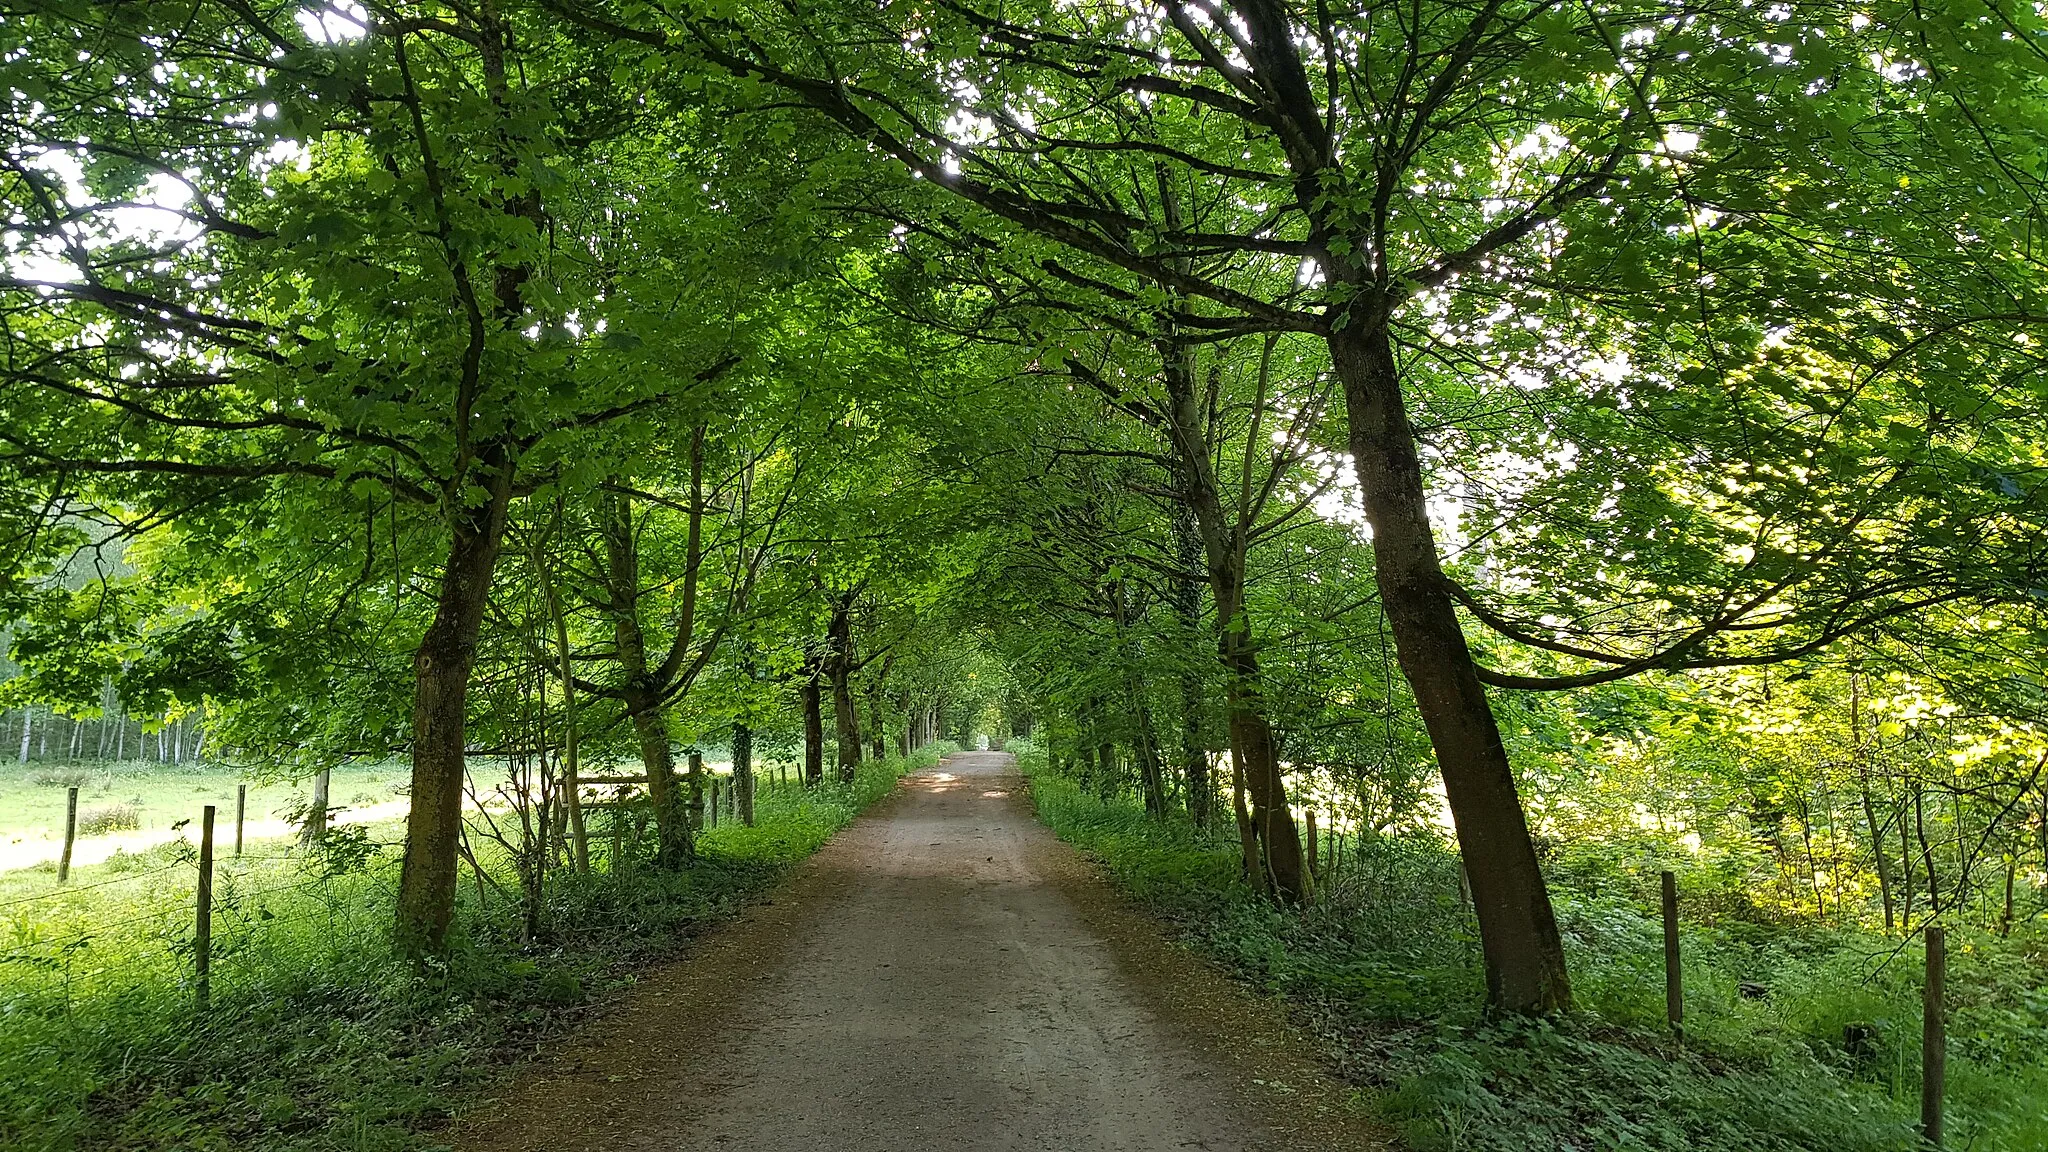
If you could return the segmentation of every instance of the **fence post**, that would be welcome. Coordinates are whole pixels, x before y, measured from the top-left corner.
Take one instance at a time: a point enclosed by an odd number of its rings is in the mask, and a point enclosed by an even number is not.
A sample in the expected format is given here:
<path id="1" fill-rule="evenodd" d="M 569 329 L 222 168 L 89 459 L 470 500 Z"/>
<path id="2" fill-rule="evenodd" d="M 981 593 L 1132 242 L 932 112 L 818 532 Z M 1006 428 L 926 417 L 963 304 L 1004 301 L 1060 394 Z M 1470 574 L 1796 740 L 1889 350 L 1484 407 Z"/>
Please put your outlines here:
<path id="1" fill-rule="evenodd" d="M 236 857 L 240 857 L 243 853 L 247 787 L 245 783 L 238 785 L 238 795 L 237 793 L 235 844 L 234 853 Z"/>
<path id="2" fill-rule="evenodd" d="M 67 793 L 67 810 L 64 840 L 57 873 L 57 883 L 61 885 L 67 883 L 73 854 L 77 828 L 78 796 L 78 786 L 70 786 Z"/>
<path id="3" fill-rule="evenodd" d="M 196 904 L 196 918 L 194 943 L 195 1001 L 201 1011 L 207 1008 L 210 995 L 210 945 L 213 886 L 214 834 L 216 806 L 207 804 L 203 809 Z"/>
<path id="4" fill-rule="evenodd" d="M 1943 1115 L 1945 1064 L 1945 987 L 1946 965 L 1945 929 L 1939 926 L 1925 928 L 1925 974 L 1923 996 L 1922 1118 L 1921 1129 L 1923 1139 L 1927 1146 L 1938 1149 L 1943 1143 Z"/>
<path id="5" fill-rule="evenodd" d="M 713 828 L 717 827 L 719 815 L 719 782 L 717 776 L 712 776 L 709 782 L 709 810 L 708 827 Z"/>
<path id="6" fill-rule="evenodd" d="M 692 750 L 687 755 L 687 776 L 693 821 L 695 826 L 703 827 L 706 819 L 704 808 L 706 797 L 706 776 L 701 750 Z M 715 791 L 713 792 L 712 818 L 715 818 Z"/>
<path id="7" fill-rule="evenodd" d="M 1682 1035 L 1684 1008 L 1683 982 L 1678 924 L 1678 903 L 1674 872 L 1668 870 L 1661 872 L 1662 918 L 1666 980 L 1667 1023 L 1674 1034 Z"/>

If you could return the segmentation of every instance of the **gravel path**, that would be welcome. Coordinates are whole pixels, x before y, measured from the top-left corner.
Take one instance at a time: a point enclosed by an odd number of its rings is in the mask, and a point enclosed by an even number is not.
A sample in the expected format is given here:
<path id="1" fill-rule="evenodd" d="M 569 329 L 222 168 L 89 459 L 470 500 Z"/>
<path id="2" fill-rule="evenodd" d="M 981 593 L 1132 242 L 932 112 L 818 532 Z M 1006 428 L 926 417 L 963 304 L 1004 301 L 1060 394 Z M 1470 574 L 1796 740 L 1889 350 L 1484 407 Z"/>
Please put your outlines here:
<path id="1" fill-rule="evenodd" d="M 836 838 L 776 898 L 635 987 L 623 1002 L 476 1111 L 454 1136 L 464 1152 L 678 1149 L 862 1152 L 903 1149 L 1060 1150 L 1204 1149 L 1219 1152 L 1379 1147 L 1376 1138 L 1338 1104 L 1343 1095 L 1298 1054 L 1301 1044 L 1271 1012 L 1168 945 L 1035 820 L 1009 755 L 966 752 L 915 778 Z"/>

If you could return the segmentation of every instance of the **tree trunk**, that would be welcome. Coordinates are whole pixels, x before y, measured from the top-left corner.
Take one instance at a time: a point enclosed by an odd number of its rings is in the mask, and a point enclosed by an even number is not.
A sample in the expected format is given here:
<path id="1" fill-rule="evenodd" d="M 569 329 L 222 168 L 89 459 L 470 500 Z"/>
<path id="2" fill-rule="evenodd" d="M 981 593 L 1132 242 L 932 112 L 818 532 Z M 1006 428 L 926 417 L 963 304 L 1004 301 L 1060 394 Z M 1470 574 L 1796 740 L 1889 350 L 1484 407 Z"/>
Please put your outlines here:
<path id="1" fill-rule="evenodd" d="M 708 778 L 701 751 L 692 749 L 687 755 L 686 777 L 687 789 L 685 809 L 689 823 L 693 830 L 703 827 L 707 786 L 715 797 L 717 781 Z"/>
<path id="2" fill-rule="evenodd" d="M 640 612 L 640 573 L 633 508 L 629 498 L 613 494 L 602 499 L 608 607 L 613 620 L 615 656 L 622 673 L 621 699 L 629 714 L 639 745 L 656 826 L 656 864 L 665 868 L 682 868 L 695 858 L 690 816 L 675 775 L 673 753 L 661 685 L 650 672 Z"/>
<path id="3" fill-rule="evenodd" d="M 1850 675 L 1850 719 L 1852 754 L 1856 762 L 1861 804 L 1872 843 L 1874 867 L 1879 882 L 1886 932 L 1897 929 L 1890 863 L 1883 846 L 1882 826 L 1878 820 L 1870 788 L 1869 764 L 1863 739 L 1860 672 L 1852 668 Z"/>
<path id="4" fill-rule="evenodd" d="M 683 787 L 676 774 L 673 749 L 665 707 L 635 695 L 627 698 L 627 707 L 634 712 L 633 723 L 647 777 L 648 794 L 656 826 L 656 865 L 671 869 L 684 867 L 695 859 L 691 810 L 685 799 Z"/>
<path id="5" fill-rule="evenodd" d="M 445 952 L 454 906 L 466 765 L 466 702 L 479 631 L 509 508 L 514 466 L 500 449 L 489 476 L 489 494 L 483 505 L 456 507 L 449 553 L 440 584 L 435 614 L 414 657 L 413 759 L 406 845 L 401 871 L 394 940 L 401 954 L 418 957 Z"/>
<path id="6" fill-rule="evenodd" d="M 1181 714 L 1180 732 L 1182 765 L 1187 787 L 1186 806 L 1193 824 L 1200 830 L 1211 826 L 1215 787 L 1210 776 L 1210 757 L 1203 735 L 1203 695 L 1200 675 L 1189 665 L 1179 675 Z M 1173 522 L 1178 571 L 1167 585 L 1173 608 L 1190 637 L 1199 634 L 1201 601 L 1200 574 L 1202 570 L 1201 541 L 1191 513 L 1184 505 L 1176 510 Z"/>
<path id="7" fill-rule="evenodd" d="M 754 805 L 755 787 L 752 753 L 752 729 L 744 722 L 734 722 L 731 739 L 732 769 L 732 784 L 740 818 L 745 826 L 752 827 L 755 819 Z"/>
<path id="8" fill-rule="evenodd" d="M 573 663 L 573 650 L 566 626 L 566 616 L 547 556 L 548 540 L 539 540 L 535 545 L 532 558 L 540 583 L 556 649 L 557 673 L 561 683 L 563 707 L 561 777 L 564 816 L 570 841 L 572 865 L 576 873 L 588 875 L 589 871 L 588 835 L 580 791 L 580 729 Z"/>
<path id="9" fill-rule="evenodd" d="M 1421 467 L 1407 415 L 1389 333 L 1383 323 L 1360 323 L 1334 331 L 1328 341 L 1346 404 L 1350 441 L 1372 538 L 1378 588 L 1395 640 L 1398 658 L 1435 751 L 1463 857 L 1468 864 L 1486 969 L 1489 1008 L 1512 1013 L 1547 1014 L 1567 1010 L 1572 1002 L 1561 938 L 1505 749 L 1441 570 L 1422 481 Z"/>
<path id="10" fill-rule="evenodd" d="M 1164 773 L 1158 746 L 1157 735 L 1150 710 L 1147 687 L 1140 671 L 1144 654 L 1142 644 L 1131 635 L 1138 611 L 1127 595 L 1128 590 L 1121 580 L 1111 580 L 1106 588 L 1112 620 L 1115 624 L 1120 658 L 1126 670 L 1125 693 L 1132 730 L 1132 753 L 1138 769 L 1140 792 L 1149 817 L 1163 821 L 1167 813 Z"/>
<path id="11" fill-rule="evenodd" d="M 1163 769 L 1156 742 L 1156 737 L 1142 679 L 1134 673 L 1129 679 L 1128 688 L 1134 724 L 1133 752 L 1139 770 L 1140 784 L 1148 816 L 1163 821 L 1167 814 L 1167 802 L 1164 788 Z"/>
<path id="12" fill-rule="evenodd" d="M 1235 780 L 1242 779 L 1262 856 L 1261 888 L 1284 900 L 1299 901 L 1308 895 L 1299 837 L 1287 799 L 1273 731 L 1265 713 L 1250 618 L 1245 609 L 1245 561 L 1251 527 L 1243 515 L 1228 517 L 1210 465 L 1211 452 L 1189 362 L 1177 348 L 1162 349 L 1164 380 L 1169 401 L 1166 414 L 1178 468 L 1179 494 L 1199 533 L 1216 610 L 1215 629 L 1219 657 L 1227 675 L 1226 706 Z"/>
<path id="13" fill-rule="evenodd" d="M 2003 907 L 1998 929 L 1998 933 L 2001 938 L 2008 938 L 2014 918 L 2015 908 L 2015 886 L 2017 867 L 2017 859 L 2009 856 L 2006 861 L 2003 895 Z"/>
<path id="14" fill-rule="evenodd" d="M 800 689 L 805 735 L 804 783 L 808 788 L 820 785 L 823 779 L 823 735 L 821 686 L 814 668 L 803 682 Z"/>
<path id="15" fill-rule="evenodd" d="M 1879 882 L 1886 932 L 1893 932 L 1896 928 L 1896 921 L 1890 864 L 1883 845 L 1881 825 L 1877 817 L 1866 776 L 1861 783 L 1861 801 L 1873 847 L 1873 857 Z"/>
<path id="16" fill-rule="evenodd" d="M 2041 788 L 2041 806 L 2040 817 L 2037 827 L 2037 847 L 2043 871 L 2048 873 L 2048 782 L 2044 782 Z"/>
<path id="17" fill-rule="evenodd" d="M 871 760 L 879 762 L 885 759 L 887 753 L 885 719 L 883 705 L 884 683 L 889 665 L 885 662 L 883 672 L 873 678 L 866 688 L 869 706 L 869 730 L 867 734 L 870 742 L 869 755 Z"/>
<path id="18" fill-rule="evenodd" d="M 1245 783 L 1242 768 L 1233 756 L 1232 787 L 1233 808 L 1240 841 L 1242 869 L 1246 879 L 1255 892 L 1263 893 L 1267 891 L 1267 874 L 1261 862 L 1256 825 L 1247 809 Z"/>
<path id="19" fill-rule="evenodd" d="M 831 688 L 835 721 L 837 779 L 842 783 L 852 783 L 862 760 L 862 741 L 850 682 L 854 657 L 851 629 L 851 595 L 833 598 L 828 638 L 827 674 Z"/>
<path id="20" fill-rule="evenodd" d="M 323 768 L 315 775 L 300 838 L 302 843 L 308 846 L 316 844 L 324 839 L 328 828 L 329 809 L 331 805 L 331 770 Z"/>
<path id="21" fill-rule="evenodd" d="M 1907 802 L 1901 797 L 1894 806 L 1898 813 L 1902 871 L 1901 893 L 1902 897 L 1901 925 L 1910 931 L 1917 892 L 1917 884 L 1913 858 L 1912 837 L 1906 826 Z"/>
<path id="22" fill-rule="evenodd" d="M 1241 765 L 1245 791 L 1251 805 L 1250 817 L 1257 835 L 1264 865 L 1262 888 L 1287 901 L 1300 901 L 1309 895 L 1309 885 L 1303 866 L 1299 834 L 1288 804 L 1277 743 L 1258 696 L 1258 670 L 1255 656 L 1244 645 L 1227 642 L 1232 679 L 1226 693 L 1234 765 Z"/>
<path id="23" fill-rule="evenodd" d="M 1924 789 L 1916 779 L 1912 800 L 1916 834 L 1918 839 L 1927 882 L 1930 909 L 1932 915 L 1939 916 L 1943 909 L 1943 905 L 1938 878 L 1924 820 L 1923 801 Z"/>
<path id="24" fill-rule="evenodd" d="M 1972 876 L 1975 861 L 1966 848 L 1966 830 L 1960 790 L 1950 789 L 1952 826 L 1958 869 L 1958 879 L 1952 890 L 1952 904 L 1960 908 L 1967 909 L 1970 903 L 1979 897 Z"/>

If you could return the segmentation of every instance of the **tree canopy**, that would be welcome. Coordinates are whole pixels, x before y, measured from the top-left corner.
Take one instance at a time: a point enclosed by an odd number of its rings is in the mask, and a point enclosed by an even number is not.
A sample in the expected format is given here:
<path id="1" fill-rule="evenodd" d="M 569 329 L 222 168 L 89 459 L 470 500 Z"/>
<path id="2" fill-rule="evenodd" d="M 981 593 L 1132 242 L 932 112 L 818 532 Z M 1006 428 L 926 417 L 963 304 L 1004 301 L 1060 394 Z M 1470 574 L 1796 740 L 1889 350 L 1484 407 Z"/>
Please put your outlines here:
<path id="1" fill-rule="evenodd" d="M 417 957 L 448 947 L 467 764 L 508 740 L 507 677 L 533 676 L 568 747 L 643 765 L 662 865 L 692 858 L 693 748 L 802 740 L 811 779 L 948 732 L 1029 731 L 1093 788 L 1137 791 L 1155 818 L 1237 830 L 1245 881 L 1283 903 L 1316 898 L 1300 820 L 1337 781 L 1360 827 L 1449 830 L 1463 851 L 1495 1008 L 1541 1014 L 1572 1002 L 1542 847 L 1667 787 L 1647 765 L 1678 763 L 1685 803 L 1739 795 L 1761 828 L 1814 759 L 1779 728 L 1921 722 L 1931 714 L 1975 716 L 1984 836 L 2017 844 L 2048 804 L 2021 803 L 2041 738 L 2048 317 L 2048 24 L 2034 5 L 1675 2 L 982 3 L 181 0 L 9 3 L 0 22 L 6 233 L 0 260 L 0 602 L 20 672 L 0 694 L 69 711 L 205 709 L 222 747 L 290 773 L 371 754 L 411 758 L 411 807 L 395 946 Z"/>

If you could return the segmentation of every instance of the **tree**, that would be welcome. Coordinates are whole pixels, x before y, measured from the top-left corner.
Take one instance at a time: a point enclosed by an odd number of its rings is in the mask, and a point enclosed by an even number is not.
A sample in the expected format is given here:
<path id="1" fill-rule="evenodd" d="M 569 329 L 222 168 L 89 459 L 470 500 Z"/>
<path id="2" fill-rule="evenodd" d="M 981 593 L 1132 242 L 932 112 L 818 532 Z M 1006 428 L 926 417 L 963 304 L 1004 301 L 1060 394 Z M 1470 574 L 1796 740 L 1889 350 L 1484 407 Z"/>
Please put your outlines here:
<path id="1" fill-rule="evenodd" d="M 2039 46 L 2000 25 L 1916 10 L 1871 20 L 1722 3 L 1688 9 L 1482 3 L 1294 9 L 1266 0 L 1221 7 L 1177 0 L 1141 13 L 1044 5 L 999 11 L 959 2 L 911 15 L 823 2 L 799 9 L 695 11 L 641 24 L 557 6 L 567 19 L 798 98 L 923 181 L 980 210 L 970 229 L 986 239 L 1016 228 L 1067 250 L 1043 255 L 1049 271 L 1097 291 L 1103 312 L 1177 293 L 1176 326 L 1195 333 L 1308 332 L 1328 345 L 1376 559 L 1376 576 L 1404 672 L 1437 754 L 1482 925 L 1490 1001 L 1501 1010 L 1546 1013 L 1570 1002 L 1562 949 L 1507 758 L 1438 548 L 1412 410 L 1440 362 L 1489 358 L 1438 352 L 1439 315 L 1533 319 L 1517 342 L 1560 340 L 1583 310 L 1661 306 L 1660 288 L 1627 277 L 1711 232 L 1767 237 L 1788 281 L 1811 275 L 1813 238 L 1874 230 L 1903 244 L 1863 251 L 1869 275 L 1832 282 L 1825 295 L 1864 303 L 1863 316 L 1922 312 L 1901 247 L 1937 253 L 1945 271 L 1970 262 L 1996 279 L 2018 247 L 2014 190 L 2038 183 L 2025 97 L 2004 86 L 1974 100 L 1966 78 L 2022 74 Z M 1987 183 L 1942 178 L 1892 227 L 1879 214 L 1894 190 L 1931 170 L 1994 172 Z M 1828 147 L 1826 166 L 1810 164 L 1813 148 L 1854 122 L 1878 125 L 1885 148 Z M 1950 336 L 2039 309 L 1973 310 L 1984 290 L 1934 329 Z M 1884 363 L 1921 342 L 1873 330 L 1865 363 Z M 1980 233 L 1928 226 L 1972 213 L 1994 223 Z M 1162 168 L 1172 174 L 1167 196 L 1145 191 Z M 1660 653 L 1643 668 L 1684 664 L 1685 654 Z"/>
<path id="2" fill-rule="evenodd" d="M 514 501 L 552 485 L 588 489 L 605 469 L 585 437 L 690 388 L 668 365 L 694 357 L 700 328 L 670 323 L 658 341 L 606 327 L 605 308 L 618 302 L 555 242 L 556 208 L 579 192 L 570 99 L 560 98 L 591 58 L 581 49 L 494 5 L 449 17 L 377 14 L 298 23 L 296 5 L 60 6 L 9 21 L 17 114 L 5 193 L 34 271 L 1 280 L 10 328 L 1 452 L 11 484 L 56 495 L 43 520 L 87 506 L 145 526 L 171 516 L 225 535 L 237 511 L 268 502 L 286 514 L 271 521 L 287 531 L 345 521 L 382 501 L 393 523 L 417 515 L 442 557 L 427 573 L 436 588 L 412 653 L 412 805 L 398 912 L 398 945 L 417 955 L 444 947 L 454 901 L 468 685 L 505 525 Z M 137 234 L 120 211 L 148 189 L 173 224 Z M 573 128 L 625 132 L 629 118 L 598 117 Z M 715 328 L 716 308 L 685 311 Z"/>

